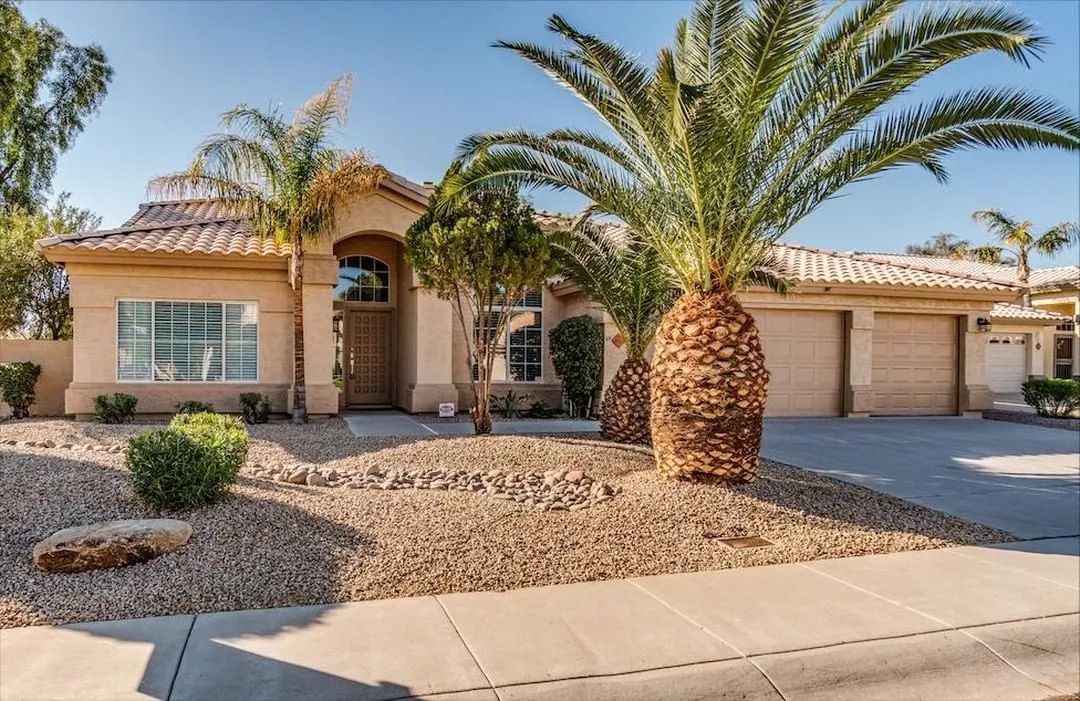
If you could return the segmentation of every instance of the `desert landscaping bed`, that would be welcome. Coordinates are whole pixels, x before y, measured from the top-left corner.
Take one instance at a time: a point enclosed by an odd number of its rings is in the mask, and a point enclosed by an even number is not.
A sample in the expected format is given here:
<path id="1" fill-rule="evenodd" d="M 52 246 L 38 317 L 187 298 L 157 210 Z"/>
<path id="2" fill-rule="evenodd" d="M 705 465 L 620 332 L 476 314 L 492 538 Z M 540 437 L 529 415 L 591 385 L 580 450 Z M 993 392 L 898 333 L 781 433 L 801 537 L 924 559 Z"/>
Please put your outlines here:
<path id="1" fill-rule="evenodd" d="M 328 488 L 297 485 L 245 472 L 229 501 L 213 506 L 172 515 L 190 522 L 195 532 L 187 546 L 142 565 L 70 575 L 35 571 L 29 555 L 34 544 L 58 529 L 104 520 L 150 516 L 131 496 L 121 454 L 58 448 L 64 444 L 115 445 L 147 425 L 107 426 L 56 420 L 0 423 L 0 440 L 54 442 L 55 448 L 0 445 L 0 627 L 486 590 L 674 572 L 736 567 L 1009 540 L 1009 535 L 885 495 L 766 460 L 756 483 L 732 488 L 710 483 L 668 483 L 657 478 L 650 455 L 587 437 L 525 437 L 357 439 L 336 419 L 303 425 L 273 424 L 252 427 L 251 465 L 305 464 L 349 474 L 465 470 L 516 474 L 581 471 L 591 481 L 611 487 L 609 497 L 580 510 L 548 511 L 470 490 Z M 720 538 L 758 535 L 774 545 L 742 550 L 730 549 Z"/>

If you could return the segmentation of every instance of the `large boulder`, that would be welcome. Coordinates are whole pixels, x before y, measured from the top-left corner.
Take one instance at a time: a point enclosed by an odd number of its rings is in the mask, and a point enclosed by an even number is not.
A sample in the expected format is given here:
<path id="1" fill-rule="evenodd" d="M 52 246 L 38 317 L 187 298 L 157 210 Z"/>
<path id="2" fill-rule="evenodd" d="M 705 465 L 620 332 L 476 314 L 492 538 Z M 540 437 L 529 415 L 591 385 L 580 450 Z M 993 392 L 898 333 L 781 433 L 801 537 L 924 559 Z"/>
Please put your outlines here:
<path id="1" fill-rule="evenodd" d="M 42 570 L 62 572 L 80 572 L 93 569 L 116 567 L 144 562 L 185 545 L 192 535 L 192 528 L 188 523 L 173 519 L 147 519 L 109 521 L 60 530 L 34 546 L 33 555 L 35 565 Z"/>

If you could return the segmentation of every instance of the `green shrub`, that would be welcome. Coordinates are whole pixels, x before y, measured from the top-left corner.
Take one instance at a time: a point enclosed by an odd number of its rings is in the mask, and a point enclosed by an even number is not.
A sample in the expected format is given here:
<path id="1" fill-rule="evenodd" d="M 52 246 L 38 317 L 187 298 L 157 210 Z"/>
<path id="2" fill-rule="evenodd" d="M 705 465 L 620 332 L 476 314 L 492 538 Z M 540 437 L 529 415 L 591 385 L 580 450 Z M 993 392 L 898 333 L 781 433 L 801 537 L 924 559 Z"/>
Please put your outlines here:
<path id="1" fill-rule="evenodd" d="M 271 410 L 271 402 L 267 396 L 259 393 L 242 393 L 240 397 L 241 410 L 244 421 L 249 424 L 257 424 L 266 423 L 269 417 Z"/>
<path id="2" fill-rule="evenodd" d="M 14 419 L 29 418 L 29 408 L 35 401 L 35 385 L 42 371 L 41 366 L 30 362 L 12 362 L 0 364 L 0 399 L 11 407 L 11 414 Z"/>
<path id="3" fill-rule="evenodd" d="M 1039 416 L 1048 417 L 1069 417 L 1080 411 L 1080 381 L 1068 379 L 1033 379 L 1025 382 L 1022 386 L 1022 390 L 1024 401 L 1035 409 Z"/>
<path id="4" fill-rule="evenodd" d="M 208 403 L 196 400 L 187 400 L 177 404 L 175 412 L 177 414 L 215 413 L 213 405 Z"/>
<path id="5" fill-rule="evenodd" d="M 221 499 L 235 482 L 239 471 L 246 459 L 248 448 L 248 432 L 238 417 L 209 413 L 177 414 L 166 428 L 144 432 L 130 439 L 126 461 L 135 495 L 148 506 L 160 511 L 194 507 L 213 503 Z"/>
<path id="6" fill-rule="evenodd" d="M 565 319 L 552 329 L 549 335 L 550 350 L 555 371 L 561 379 L 563 390 L 570 402 L 570 414 L 576 416 L 583 416 L 589 413 L 593 396 L 600 386 L 603 357 L 603 327 L 586 314 Z"/>
<path id="7" fill-rule="evenodd" d="M 131 395 L 120 393 L 106 395 L 99 395 L 94 398 L 94 412 L 95 420 L 101 423 L 112 424 L 126 423 L 133 419 L 138 399 Z"/>

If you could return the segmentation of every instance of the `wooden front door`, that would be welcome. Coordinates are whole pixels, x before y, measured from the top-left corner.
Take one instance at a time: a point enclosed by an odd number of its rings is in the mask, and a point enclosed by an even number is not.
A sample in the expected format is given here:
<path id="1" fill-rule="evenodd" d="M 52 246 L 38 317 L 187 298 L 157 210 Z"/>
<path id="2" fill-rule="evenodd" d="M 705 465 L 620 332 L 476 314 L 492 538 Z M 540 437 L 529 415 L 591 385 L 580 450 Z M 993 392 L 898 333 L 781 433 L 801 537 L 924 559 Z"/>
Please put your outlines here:
<path id="1" fill-rule="evenodd" d="M 347 314 L 347 331 L 345 376 L 346 402 L 350 405 L 387 405 L 392 403 L 391 382 L 393 366 L 393 314 L 391 310 L 349 310 Z"/>

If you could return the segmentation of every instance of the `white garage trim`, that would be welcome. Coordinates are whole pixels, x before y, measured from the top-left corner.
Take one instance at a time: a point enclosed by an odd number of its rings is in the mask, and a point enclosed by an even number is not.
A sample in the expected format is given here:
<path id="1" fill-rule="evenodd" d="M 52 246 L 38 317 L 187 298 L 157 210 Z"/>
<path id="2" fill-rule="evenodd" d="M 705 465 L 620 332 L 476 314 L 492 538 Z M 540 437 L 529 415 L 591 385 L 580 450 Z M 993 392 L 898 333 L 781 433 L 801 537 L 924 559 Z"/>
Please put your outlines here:
<path id="1" fill-rule="evenodd" d="M 1027 334 L 992 334 L 987 338 L 986 369 L 987 383 L 996 394 L 1016 394 L 1021 392 L 1021 386 L 1028 378 L 1028 360 L 1029 356 L 1028 345 L 1031 337 Z"/>

